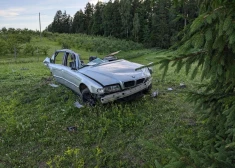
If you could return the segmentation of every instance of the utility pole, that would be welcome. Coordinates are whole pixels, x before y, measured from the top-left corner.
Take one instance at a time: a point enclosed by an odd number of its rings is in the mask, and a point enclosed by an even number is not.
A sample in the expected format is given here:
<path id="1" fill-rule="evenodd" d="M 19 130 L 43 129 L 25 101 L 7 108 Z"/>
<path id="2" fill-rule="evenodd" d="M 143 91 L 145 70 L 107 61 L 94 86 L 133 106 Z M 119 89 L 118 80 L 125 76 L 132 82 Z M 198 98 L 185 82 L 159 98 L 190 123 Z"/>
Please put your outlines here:
<path id="1" fill-rule="evenodd" d="M 39 21 L 40 33 L 40 43 L 42 41 L 41 38 L 41 25 L 40 12 L 39 13 Z M 38 61 L 39 61 L 38 46 L 37 49 Z"/>
<path id="2" fill-rule="evenodd" d="M 17 54 L 16 45 L 15 47 L 14 45 L 14 50 L 15 60 L 16 62 Z"/>
<path id="3" fill-rule="evenodd" d="M 39 21 L 40 33 L 40 42 L 41 40 L 41 22 L 40 15 L 40 11 L 39 13 Z"/>

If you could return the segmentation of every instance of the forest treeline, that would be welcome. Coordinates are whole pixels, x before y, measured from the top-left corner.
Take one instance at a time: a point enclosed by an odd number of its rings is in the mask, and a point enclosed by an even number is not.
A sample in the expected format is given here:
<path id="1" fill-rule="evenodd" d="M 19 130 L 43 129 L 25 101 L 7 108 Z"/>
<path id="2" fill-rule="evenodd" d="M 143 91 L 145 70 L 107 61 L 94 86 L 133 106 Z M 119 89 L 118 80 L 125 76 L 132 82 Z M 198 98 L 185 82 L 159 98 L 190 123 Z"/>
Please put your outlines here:
<path id="1" fill-rule="evenodd" d="M 77 11 L 73 18 L 64 11 L 58 10 L 55 15 L 53 21 L 46 29 L 45 31 L 61 33 L 80 33 L 90 35 L 111 36 L 123 39 L 131 40 L 142 43 L 149 47 L 168 48 L 180 39 L 179 32 L 184 29 L 184 27 L 193 21 L 198 15 L 198 5 L 196 0 L 191 0 L 185 1 L 181 6 L 175 6 L 172 0 L 111 0 L 107 3 L 99 2 L 95 5 L 88 2 L 84 10 L 81 9 Z"/>

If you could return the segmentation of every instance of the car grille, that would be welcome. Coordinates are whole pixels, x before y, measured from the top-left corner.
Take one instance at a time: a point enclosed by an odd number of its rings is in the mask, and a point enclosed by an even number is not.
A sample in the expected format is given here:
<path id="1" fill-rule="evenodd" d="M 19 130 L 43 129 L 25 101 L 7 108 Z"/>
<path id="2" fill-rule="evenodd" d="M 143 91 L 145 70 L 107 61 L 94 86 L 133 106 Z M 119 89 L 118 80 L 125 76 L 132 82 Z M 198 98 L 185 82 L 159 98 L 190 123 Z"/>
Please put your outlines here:
<path id="1" fill-rule="evenodd" d="M 135 86 L 135 81 L 127 81 L 129 82 L 124 82 L 124 87 L 126 88 Z"/>
<path id="2" fill-rule="evenodd" d="M 142 79 L 139 79 L 135 81 L 136 80 L 124 82 L 124 87 L 126 88 L 133 87 L 137 85 L 142 84 L 145 80 L 145 78 L 140 78 Z"/>
<path id="3" fill-rule="evenodd" d="M 136 81 L 136 85 L 138 85 L 144 82 L 145 80 L 145 78 L 141 78 L 143 79 L 139 79 Z"/>

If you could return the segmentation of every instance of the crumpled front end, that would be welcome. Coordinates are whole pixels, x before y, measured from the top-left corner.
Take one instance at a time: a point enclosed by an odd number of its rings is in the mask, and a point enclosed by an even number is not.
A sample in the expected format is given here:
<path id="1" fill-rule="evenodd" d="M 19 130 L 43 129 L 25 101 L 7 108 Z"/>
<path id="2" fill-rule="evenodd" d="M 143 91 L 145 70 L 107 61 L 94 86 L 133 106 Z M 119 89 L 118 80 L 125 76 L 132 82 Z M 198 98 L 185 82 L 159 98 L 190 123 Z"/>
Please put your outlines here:
<path id="1" fill-rule="evenodd" d="M 147 81 L 134 87 L 118 92 L 106 95 L 100 98 L 101 102 L 102 103 L 106 103 L 110 102 L 130 96 L 143 91 L 149 88 L 152 82 L 152 78 L 149 78 Z"/>

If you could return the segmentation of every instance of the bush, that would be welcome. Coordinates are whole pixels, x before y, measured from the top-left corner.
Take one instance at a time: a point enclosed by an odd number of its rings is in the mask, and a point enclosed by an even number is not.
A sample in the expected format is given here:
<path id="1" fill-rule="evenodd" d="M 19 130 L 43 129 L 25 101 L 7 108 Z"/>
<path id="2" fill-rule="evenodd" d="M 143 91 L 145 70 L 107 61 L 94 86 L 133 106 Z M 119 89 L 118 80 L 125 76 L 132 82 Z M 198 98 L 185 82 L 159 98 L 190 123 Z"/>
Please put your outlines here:
<path id="1" fill-rule="evenodd" d="M 14 41 L 8 41 L 7 46 L 7 52 L 11 53 L 15 53 L 15 50 L 19 55 L 21 48 L 22 50 L 22 46 L 18 43 L 13 40 Z"/>
<path id="2" fill-rule="evenodd" d="M 48 38 L 53 36 L 53 33 L 47 31 L 43 31 L 42 34 L 43 37 L 48 37 Z"/>
<path id="3" fill-rule="evenodd" d="M 40 53 L 42 53 L 44 55 L 48 55 L 48 50 L 49 52 L 50 47 L 46 46 L 39 46 L 38 48 Z"/>
<path id="4" fill-rule="evenodd" d="M 31 36 L 30 35 L 20 34 L 9 34 L 8 37 L 8 39 L 14 39 L 14 41 L 16 41 L 18 43 L 29 43 L 31 40 Z"/>
<path id="5" fill-rule="evenodd" d="M 72 47 L 68 44 L 70 43 L 63 42 L 61 48 L 64 49 L 70 49 Z"/>
<path id="6" fill-rule="evenodd" d="M 29 42 L 27 45 L 26 43 L 25 49 L 24 47 L 23 53 L 27 55 L 31 54 L 33 56 L 37 48 L 31 44 Z"/>
<path id="7" fill-rule="evenodd" d="M 106 53 L 111 53 L 120 50 L 125 51 L 143 49 L 143 45 L 132 41 L 122 40 L 112 37 L 106 38 L 108 37 L 96 36 L 92 36 L 81 34 L 71 34 L 73 35 L 65 34 L 60 34 L 56 33 L 52 35 L 54 35 L 54 39 L 63 47 L 61 48 L 70 48 L 74 47 L 77 49 L 84 49 L 87 51 L 97 52 L 101 54 Z M 49 38 L 52 39 L 52 37 Z"/>
<path id="8" fill-rule="evenodd" d="M 7 43 L 3 40 L 0 39 L 0 54 L 7 54 L 8 52 L 8 47 Z"/>

